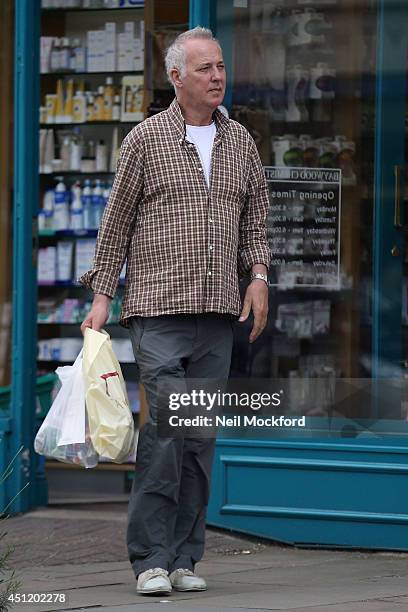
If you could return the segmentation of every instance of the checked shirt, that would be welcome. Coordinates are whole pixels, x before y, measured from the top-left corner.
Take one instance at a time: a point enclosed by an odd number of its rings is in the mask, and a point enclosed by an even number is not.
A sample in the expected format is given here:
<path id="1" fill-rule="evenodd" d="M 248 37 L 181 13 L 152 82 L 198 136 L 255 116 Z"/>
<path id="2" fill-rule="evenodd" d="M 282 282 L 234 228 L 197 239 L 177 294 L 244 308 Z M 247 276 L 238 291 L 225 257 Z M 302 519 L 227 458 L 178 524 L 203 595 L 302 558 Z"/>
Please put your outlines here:
<path id="1" fill-rule="evenodd" d="M 78 280 L 96 293 L 114 296 L 123 264 L 127 257 L 126 279 L 120 322 L 126 326 L 131 316 L 155 316 L 164 314 L 217 312 L 240 315 L 241 305 L 238 283 L 239 277 L 247 274 L 256 262 L 269 266 L 270 252 L 266 237 L 265 220 L 269 204 L 268 189 L 260 159 L 254 141 L 245 128 L 216 110 L 214 116 L 217 130 L 212 151 L 210 185 L 208 189 L 197 148 L 186 140 L 185 123 L 176 98 L 168 109 L 136 125 L 123 141 L 112 191 L 101 222 L 97 239 L 93 268 Z"/>

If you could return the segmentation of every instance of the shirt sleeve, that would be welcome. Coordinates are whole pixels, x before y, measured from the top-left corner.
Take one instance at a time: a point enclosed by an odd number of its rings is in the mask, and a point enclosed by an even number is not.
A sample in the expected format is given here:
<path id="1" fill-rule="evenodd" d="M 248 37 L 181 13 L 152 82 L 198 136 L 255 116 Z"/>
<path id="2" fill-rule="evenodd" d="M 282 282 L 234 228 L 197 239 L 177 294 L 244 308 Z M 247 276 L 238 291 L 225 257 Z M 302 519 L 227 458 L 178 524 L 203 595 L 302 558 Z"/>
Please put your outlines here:
<path id="1" fill-rule="evenodd" d="M 266 218 L 269 205 L 269 190 L 261 161 L 255 144 L 252 138 L 250 138 L 250 149 L 249 153 L 250 165 L 247 192 L 247 198 L 240 218 L 239 237 L 238 260 L 238 273 L 240 277 L 247 275 L 250 271 L 253 265 L 258 263 L 263 264 L 268 268 L 270 264 L 270 250 L 267 239 L 266 228 Z"/>
<path id="2" fill-rule="evenodd" d="M 133 142 L 129 143 L 129 135 L 123 142 L 121 148 L 114 181 L 110 197 L 102 218 L 97 237 L 93 266 L 94 267 L 77 280 L 95 293 L 101 293 L 113 298 L 116 292 L 121 270 L 126 258 L 129 244 L 134 228 L 139 202 L 142 196 L 143 188 L 143 160 L 144 156 L 141 144 Z"/>

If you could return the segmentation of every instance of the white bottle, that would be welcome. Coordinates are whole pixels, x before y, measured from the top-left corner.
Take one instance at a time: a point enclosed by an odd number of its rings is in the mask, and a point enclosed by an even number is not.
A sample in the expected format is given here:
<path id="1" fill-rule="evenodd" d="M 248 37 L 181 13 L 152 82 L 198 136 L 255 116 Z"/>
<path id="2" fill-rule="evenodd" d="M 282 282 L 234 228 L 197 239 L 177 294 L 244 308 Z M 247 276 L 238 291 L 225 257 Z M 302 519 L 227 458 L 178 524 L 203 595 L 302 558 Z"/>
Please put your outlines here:
<path id="1" fill-rule="evenodd" d="M 60 70 L 60 40 L 59 38 L 55 38 L 52 45 L 50 56 L 50 71 L 52 72 L 56 72 Z"/>
<path id="2" fill-rule="evenodd" d="M 90 180 L 86 178 L 84 188 L 82 192 L 83 216 L 84 229 L 89 230 L 94 228 L 95 223 L 93 222 L 92 191 Z"/>
<path id="3" fill-rule="evenodd" d="M 70 220 L 69 217 L 69 209 L 66 186 L 63 181 L 63 177 L 57 177 L 58 183 L 55 189 L 54 194 L 54 230 L 65 230 L 69 229 Z"/>
<path id="4" fill-rule="evenodd" d="M 60 65 L 59 69 L 62 71 L 69 71 L 70 67 L 70 62 L 71 48 L 69 38 L 65 37 L 62 40 L 60 50 Z"/>
<path id="5" fill-rule="evenodd" d="M 104 207 L 103 195 L 103 191 L 101 186 L 101 182 L 98 178 L 95 182 L 95 186 L 92 193 L 92 198 L 93 220 L 94 225 L 93 229 L 98 229 L 101 221 Z"/>
<path id="6" fill-rule="evenodd" d="M 119 94 L 114 96 L 114 101 L 112 109 L 112 120 L 115 121 L 119 121 L 120 119 L 121 106 L 120 102 L 120 98 Z"/>
<path id="7" fill-rule="evenodd" d="M 74 135 L 71 142 L 70 170 L 75 171 L 81 171 L 82 151 L 82 142 L 80 134 L 78 132 L 78 128 L 74 128 Z"/>
<path id="8" fill-rule="evenodd" d="M 100 140 L 96 147 L 96 172 L 107 172 L 107 147 L 104 141 Z"/>
<path id="9" fill-rule="evenodd" d="M 70 227 L 73 230 L 84 230 L 84 219 L 82 197 L 82 192 L 81 187 L 79 181 L 77 181 L 72 188 L 71 220 Z"/>
<path id="10" fill-rule="evenodd" d="M 68 171 L 72 169 L 70 166 L 71 158 L 71 137 L 67 136 L 63 138 L 63 142 L 60 148 L 61 170 Z"/>

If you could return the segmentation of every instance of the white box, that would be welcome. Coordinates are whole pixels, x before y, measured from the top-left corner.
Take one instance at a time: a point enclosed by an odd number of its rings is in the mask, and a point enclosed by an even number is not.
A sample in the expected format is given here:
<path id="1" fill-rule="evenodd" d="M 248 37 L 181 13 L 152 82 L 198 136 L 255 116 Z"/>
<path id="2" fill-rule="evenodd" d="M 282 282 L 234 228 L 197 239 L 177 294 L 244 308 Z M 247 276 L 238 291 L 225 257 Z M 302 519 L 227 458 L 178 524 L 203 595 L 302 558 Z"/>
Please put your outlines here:
<path id="1" fill-rule="evenodd" d="M 96 240 L 94 239 L 78 239 L 76 243 L 75 258 L 75 278 L 77 279 L 87 272 L 88 270 L 92 269 Z"/>
<path id="2" fill-rule="evenodd" d="M 87 31 L 87 72 L 94 72 L 98 71 L 98 58 L 97 35 L 97 31 L 93 30 Z"/>
<path id="3" fill-rule="evenodd" d="M 73 250 L 73 241 L 61 241 L 57 243 L 57 281 L 72 281 L 72 272 Z"/>
<path id="4" fill-rule="evenodd" d="M 136 71 L 143 71 L 144 65 L 143 66 L 144 60 L 143 53 L 142 42 L 140 38 L 135 38 L 133 42 L 134 42 L 133 47 L 133 69 Z"/>
<path id="5" fill-rule="evenodd" d="M 44 37 L 43 35 L 40 39 L 40 70 L 41 74 L 45 74 L 50 72 L 50 56 L 53 43 L 55 37 Z"/>
<path id="6" fill-rule="evenodd" d="M 106 71 L 105 64 L 105 30 L 98 30 L 96 38 L 97 52 L 97 67 L 98 65 L 97 71 L 102 72 Z"/>
<path id="7" fill-rule="evenodd" d="M 38 256 L 38 261 L 37 278 L 39 283 L 46 284 L 54 284 L 56 280 L 56 247 L 47 247 L 39 249 Z"/>
<path id="8" fill-rule="evenodd" d="M 118 71 L 132 71 L 134 63 L 133 58 L 133 38 L 127 33 L 119 33 L 118 38 Z"/>
<path id="9" fill-rule="evenodd" d="M 116 71 L 116 23 L 112 22 L 106 22 L 105 25 L 105 70 L 109 72 L 110 71 Z"/>
<path id="10" fill-rule="evenodd" d="M 126 21 L 124 25 L 124 33 L 128 33 L 133 40 L 135 33 L 135 26 L 134 21 Z"/>

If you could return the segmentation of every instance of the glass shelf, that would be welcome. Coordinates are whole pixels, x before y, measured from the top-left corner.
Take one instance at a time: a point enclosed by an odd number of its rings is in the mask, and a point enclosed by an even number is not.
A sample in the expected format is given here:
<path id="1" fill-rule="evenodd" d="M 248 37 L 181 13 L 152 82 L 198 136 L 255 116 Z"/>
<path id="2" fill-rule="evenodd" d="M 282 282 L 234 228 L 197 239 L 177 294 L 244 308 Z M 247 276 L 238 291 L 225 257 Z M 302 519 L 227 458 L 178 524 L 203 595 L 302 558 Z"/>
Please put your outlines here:
<path id="1" fill-rule="evenodd" d="M 139 11 L 144 9 L 144 2 L 138 6 L 130 7 L 116 7 L 108 8 L 104 7 L 98 8 L 68 7 L 64 8 L 42 8 L 41 11 L 42 14 L 53 14 L 74 13 L 79 12 L 83 13 L 104 12 L 120 12 L 122 13 L 128 11 Z"/>
<path id="2" fill-rule="evenodd" d="M 98 171 L 86 172 L 71 170 L 65 170 L 63 171 L 56 171 L 49 173 L 40 173 L 40 177 L 48 177 L 69 176 L 113 176 L 116 172 L 106 171 Z"/>
<path id="3" fill-rule="evenodd" d="M 143 75 L 145 71 L 141 70 L 136 71 L 130 70 L 125 71 L 86 71 L 82 72 L 68 71 L 62 71 L 48 72 L 40 73 L 40 77 L 49 76 L 59 77 L 66 76 L 80 76 L 78 77 L 87 76 L 94 76 L 127 75 Z"/>
<path id="4" fill-rule="evenodd" d="M 93 126 L 108 126 L 106 127 L 115 126 L 134 126 L 142 122 L 140 121 L 131 122 L 111 121 L 90 121 L 92 122 L 74 123 L 41 123 L 40 128 L 48 129 L 55 128 L 67 128 Z"/>

